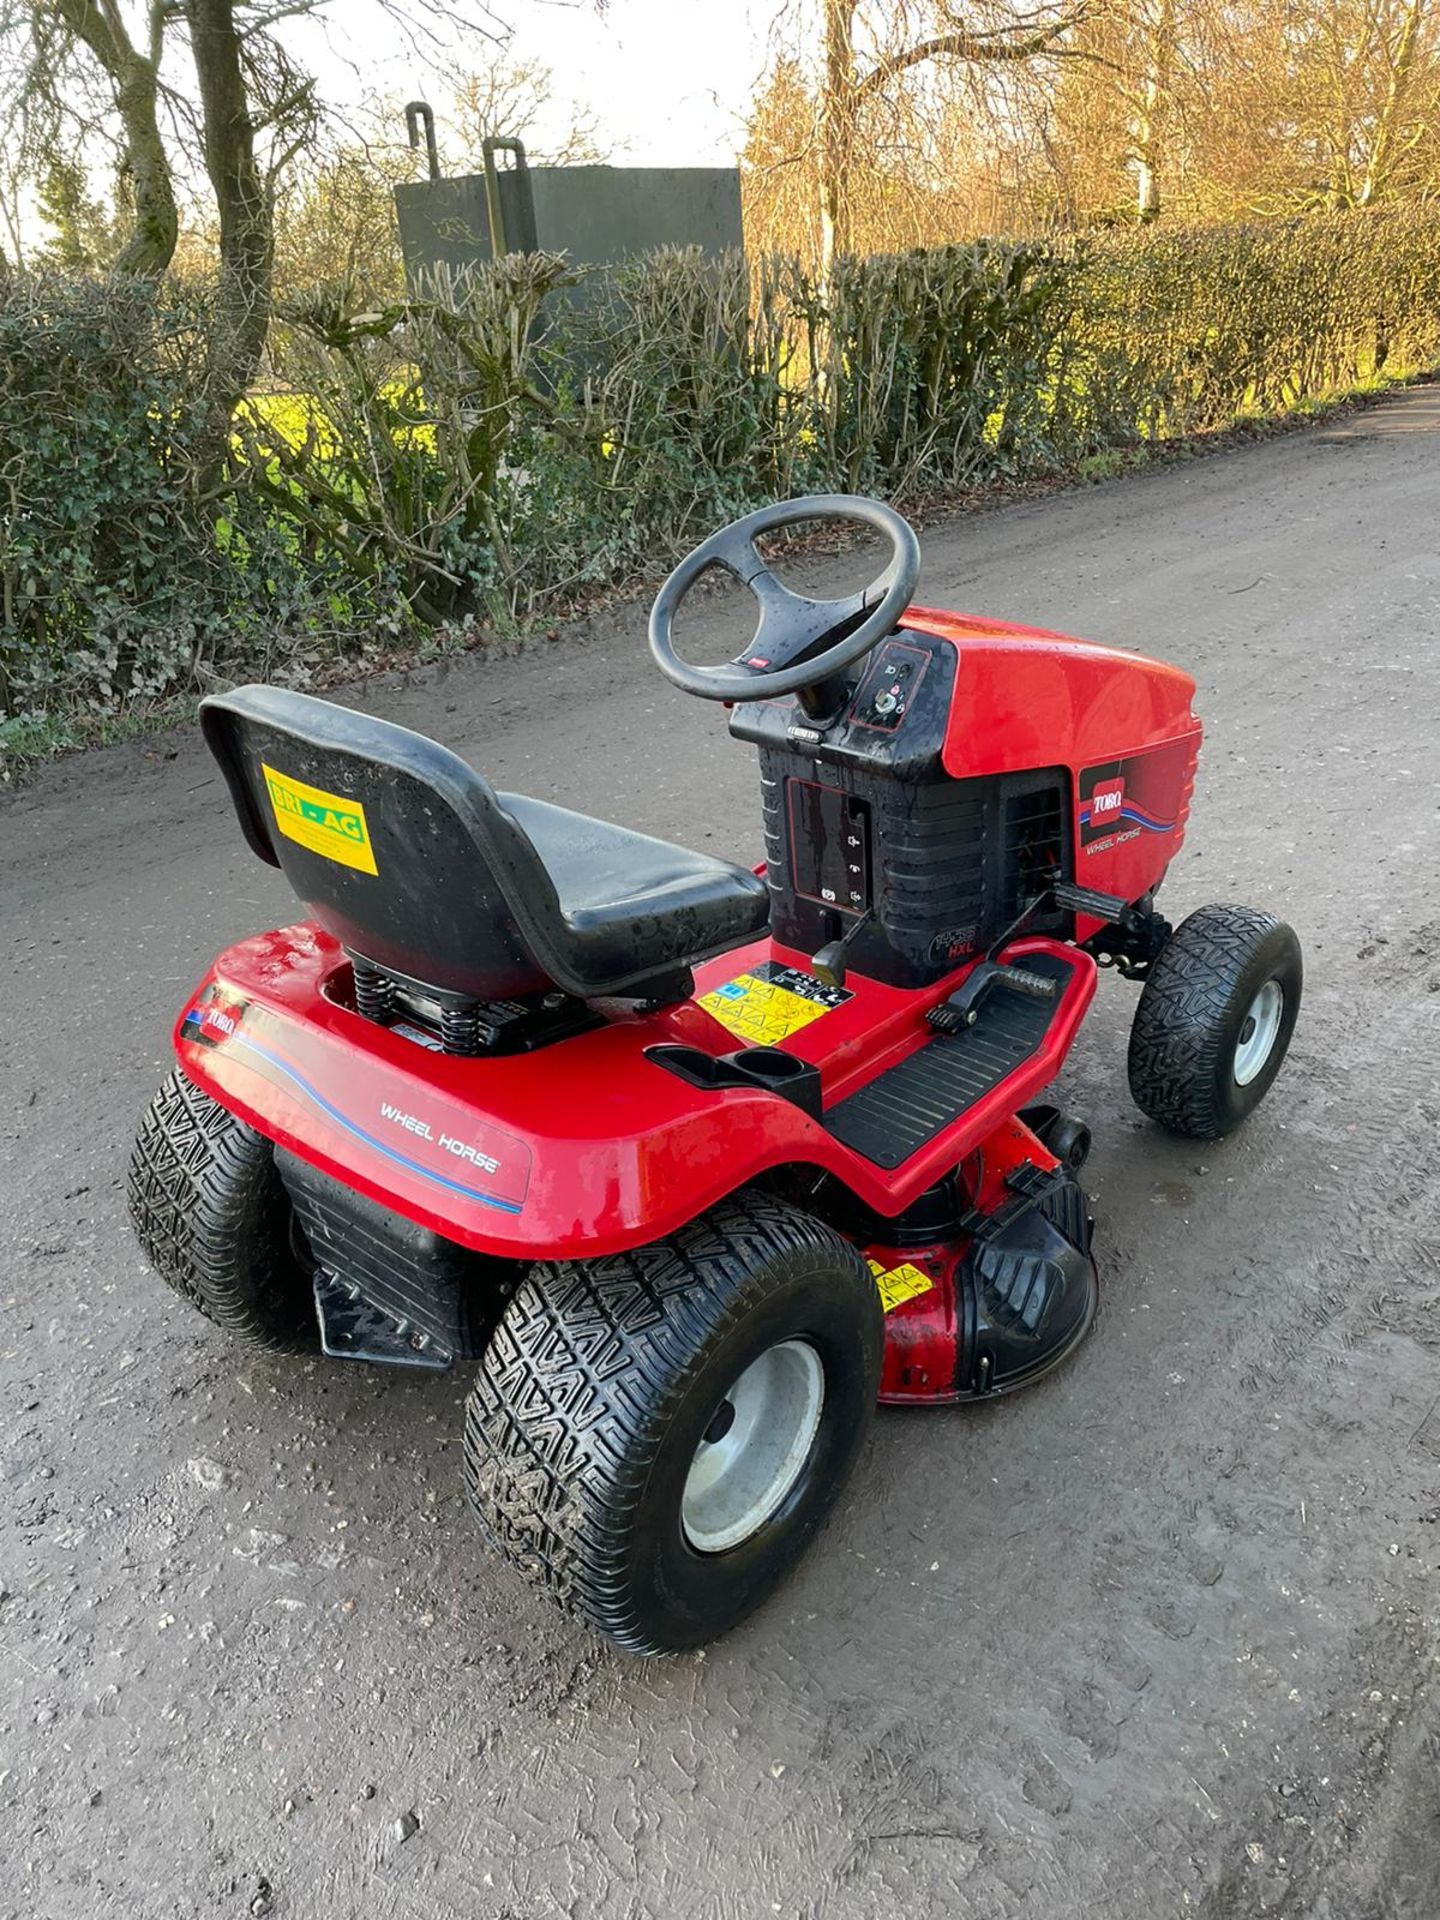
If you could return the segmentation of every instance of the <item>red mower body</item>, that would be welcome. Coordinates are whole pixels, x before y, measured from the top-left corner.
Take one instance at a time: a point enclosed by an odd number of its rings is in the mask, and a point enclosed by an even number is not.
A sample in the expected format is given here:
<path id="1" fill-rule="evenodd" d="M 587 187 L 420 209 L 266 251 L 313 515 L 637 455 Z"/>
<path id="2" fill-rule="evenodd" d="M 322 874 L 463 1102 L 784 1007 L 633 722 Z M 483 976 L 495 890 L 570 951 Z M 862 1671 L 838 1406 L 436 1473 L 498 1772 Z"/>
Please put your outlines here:
<path id="1" fill-rule="evenodd" d="M 480 767 L 394 723 L 277 687 L 244 687 L 203 701 L 200 720 L 252 853 L 282 871 L 301 907 L 296 923 L 240 941 L 219 956 L 183 1009 L 173 1034 L 177 1059 L 140 1122 L 126 1183 L 130 1217 L 154 1269 L 188 1305 L 251 1345 L 435 1373 L 470 1366 L 462 1470 L 489 1543 L 525 1579 L 630 1652 L 671 1653 L 701 1645 L 759 1606 L 815 1535 L 862 1451 L 874 1405 L 941 1405 L 1023 1390 L 1074 1354 L 1094 1323 L 1100 1297 L 1082 1120 L 1039 1098 L 1060 1073 L 1105 965 L 1139 985 L 1125 1072 L 1140 1111 L 1185 1139 L 1218 1141 L 1249 1117 L 1279 1072 L 1299 1008 L 1304 966 L 1294 930 L 1249 906 L 1203 906 L 1172 928 L 1154 898 L 1186 829 L 1201 734 L 1186 673 L 1050 632 L 911 606 L 921 558 L 914 530 L 885 502 L 823 494 L 759 509 L 704 539 L 668 576 L 649 611 L 649 653 L 673 686 L 728 710 L 730 735 L 757 750 L 764 860 L 747 867 L 491 785 Z M 814 600 L 777 578 L 760 543 L 804 522 L 867 525 L 885 544 L 883 566 L 860 592 Z M 703 666 L 678 652 L 674 629 L 688 595 L 713 567 L 747 588 L 758 612 L 738 658 Z"/>
<path id="2" fill-rule="evenodd" d="M 915 608 L 869 663 L 838 741 L 819 744 L 792 698 L 737 711 L 731 730 L 760 744 L 766 795 L 772 933 L 699 964 L 688 996 L 650 1011 L 617 997 L 588 1029 L 529 1052 L 456 1058 L 414 1020 L 378 1024 L 358 1010 L 354 968 L 339 940 L 308 922 L 241 941 L 219 957 L 176 1023 L 175 1050 L 186 1076 L 280 1148 L 394 1214 L 461 1247 L 509 1261 L 593 1257 L 639 1246 L 671 1233 L 738 1188 L 784 1170 L 845 1195 L 887 1306 L 889 1337 L 882 1397 L 899 1402 L 954 1398 L 965 1305 L 956 1278 L 970 1235 L 951 1231 L 917 1247 L 914 1234 L 886 1230 L 956 1168 L 972 1210 L 993 1213 L 1020 1161 L 1047 1172 L 1057 1161 L 1017 1116 L 1055 1078 L 1095 991 L 1096 959 L 1081 946 L 1105 921 L 1081 911 L 1061 912 L 1006 945 L 1008 964 L 1051 969 L 1054 1006 L 1008 1067 L 903 1153 L 872 1144 L 890 1076 L 934 1042 L 928 1019 L 984 960 L 980 925 L 922 924 L 903 947 L 857 939 L 842 991 L 822 993 L 810 966 L 821 934 L 854 933 L 862 914 L 835 897 L 826 862 L 841 858 L 812 824 L 839 812 L 871 834 L 866 881 L 900 925 L 929 849 L 913 823 L 957 793 L 986 806 L 1041 768 L 1055 801 L 1038 854 L 1081 887 L 1135 902 L 1157 886 L 1183 835 L 1200 737 L 1190 678 L 1177 669 L 1037 630 Z M 670 1068 L 733 1057 L 738 1044 L 783 1052 L 813 1071 L 814 1098 L 800 1103 L 759 1085 L 698 1085 Z M 894 701 L 922 742 L 916 767 L 895 754 Z"/>
<path id="3" fill-rule="evenodd" d="M 1157 887 L 1184 837 L 1203 731 L 1192 707 L 1196 682 L 1179 668 L 1041 629 L 912 607 L 902 625 L 951 641 L 961 662 L 942 753 L 946 771 L 958 779 L 1061 763 L 1069 776 L 1074 814 L 1076 879 L 1080 884 L 1133 901 Z M 1082 916 L 1080 938 L 1093 934 L 1098 923 Z"/>
<path id="4" fill-rule="evenodd" d="M 603 1026 L 534 1053 L 484 1060 L 450 1058 L 391 1030 L 379 1033 L 354 1010 L 348 961 L 336 942 L 303 924 L 241 942 L 222 954 L 176 1024 L 175 1051 L 188 1076 L 267 1138 L 409 1219 L 475 1251 L 521 1260 L 592 1256 L 624 1250 L 668 1234 L 734 1190 L 779 1167 L 830 1173 L 875 1213 L 897 1214 L 1053 1080 L 1094 993 L 1095 962 L 1049 941 L 1022 942 L 1013 957 L 1058 951 L 1075 968 L 1043 1046 L 898 1170 L 882 1171 L 791 1102 L 759 1088 L 712 1092 L 688 1084 L 647 1058 L 646 1048 L 676 1043 L 722 1057 L 736 1042 L 702 1002 L 766 960 L 803 968 L 806 959 L 764 941 L 706 963 L 697 973 L 695 999 L 645 1016 L 623 1011 Z M 853 998 L 792 1036 L 785 1049 L 818 1066 L 832 1105 L 927 1044 L 924 1014 L 965 978 L 964 967 L 923 997 L 855 979 Z"/>

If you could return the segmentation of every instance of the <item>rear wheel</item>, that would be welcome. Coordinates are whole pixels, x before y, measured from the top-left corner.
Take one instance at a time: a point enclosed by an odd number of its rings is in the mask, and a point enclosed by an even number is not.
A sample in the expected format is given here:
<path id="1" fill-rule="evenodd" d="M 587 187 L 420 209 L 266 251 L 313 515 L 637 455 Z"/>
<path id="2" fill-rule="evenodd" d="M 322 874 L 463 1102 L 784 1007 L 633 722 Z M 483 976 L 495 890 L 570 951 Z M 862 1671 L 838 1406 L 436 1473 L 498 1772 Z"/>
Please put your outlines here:
<path id="1" fill-rule="evenodd" d="M 1264 1097 L 1284 1061 L 1299 1009 L 1303 980 L 1302 952 L 1293 929 L 1265 913 L 1238 906 L 1215 905 L 1201 908 L 1178 927 L 1151 968 L 1135 1013 L 1129 1051 L 1129 1077 L 1132 1094 L 1143 1111 L 1176 1133 L 1206 1140 L 1217 1139 L 1237 1127 Z"/>
<path id="2" fill-rule="evenodd" d="M 130 1160 L 127 1188 L 130 1215 L 142 1247 L 160 1277 L 201 1314 L 250 1344 L 274 1349 L 318 1347 L 313 1285 L 293 1246 L 291 1205 L 275 1167 L 272 1145 L 176 1070 L 165 1079 L 143 1117 Z"/>
<path id="3" fill-rule="evenodd" d="M 623 1255 L 536 1266 L 513 1297 L 486 1352 L 467 1412 L 466 1453 L 472 1500 L 492 1543 L 530 1580 L 622 1647 L 642 1654 L 670 1653 L 705 1642 L 733 1626 L 773 1591 L 821 1524 L 854 1464 L 874 1410 L 883 1344 L 883 1317 L 873 1278 L 854 1249 L 812 1218 L 768 1197 L 748 1196 L 727 1202 L 668 1239 Z"/>

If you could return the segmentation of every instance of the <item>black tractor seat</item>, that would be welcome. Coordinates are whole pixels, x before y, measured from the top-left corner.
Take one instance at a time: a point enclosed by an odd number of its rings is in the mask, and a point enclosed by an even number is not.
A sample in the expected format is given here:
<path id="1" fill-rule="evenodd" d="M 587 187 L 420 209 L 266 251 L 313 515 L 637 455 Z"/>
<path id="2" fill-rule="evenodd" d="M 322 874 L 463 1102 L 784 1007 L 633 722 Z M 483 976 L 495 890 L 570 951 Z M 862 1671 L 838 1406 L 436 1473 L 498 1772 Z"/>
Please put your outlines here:
<path id="1" fill-rule="evenodd" d="M 253 685 L 202 702 L 202 729 L 228 783 L 247 841 L 260 858 L 281 867 L 310 914 L 361 964 L 444 995 L 488 1003 L 555 988 L 575 998 L 669 996 L 693 963 L 757 935 L 767 924 L 769 895 L 764 880 L 743 868 L 525 796 L 498 793 L 457 754 L 409 730 L 298 692 Z"/>
<path id="2" fill-rule="evenodd" d="M 714 858 L 532 797 L 501 792 L 497 796 L 503 811 L 530 842 L 554 886 L 568 933 L 596 978 L 625 971 L 638 941 L 669 966 L 730 946 L 763 930 L 768 916 L 767 889 L 754 873 Z"/>

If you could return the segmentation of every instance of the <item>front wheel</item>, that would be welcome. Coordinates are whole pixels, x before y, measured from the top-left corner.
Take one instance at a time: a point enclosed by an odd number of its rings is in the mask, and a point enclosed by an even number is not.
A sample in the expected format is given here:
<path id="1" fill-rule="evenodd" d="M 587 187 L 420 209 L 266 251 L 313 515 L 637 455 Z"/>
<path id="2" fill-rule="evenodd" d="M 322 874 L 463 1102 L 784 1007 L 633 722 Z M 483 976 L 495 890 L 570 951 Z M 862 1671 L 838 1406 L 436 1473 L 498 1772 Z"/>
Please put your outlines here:
<path id="1" fill-rule="evenodd" d="M 1151 968 L 1135 1013 L 1128 1060 L 1130 1089 L 1141 1110 L 1174 1132 L 1204 1141 L 1220 1138 L 1240 1124 L 1264 1097 L 1284 1061 L 1298 1013 L 1303 983 L 1302 951 L 1293 929 L 1268 914 L 1239 906 L 1213 905 L 1199 909 L 1178 927 Z"/>
<path id="2" fill-rule="evenodd" d="M 472 1499 L 490 1540 L 527 1578 L 629 1652 L 661 1655 L 696 1646 L 729 1629 L 771 1594 L 819 1527 L 851 1471 L 874 1412 L 883 1344 L 883 1318 L 874 1280 L 854 1249 L 814 1219 L 773 1199 L 752 1195 L 726 1202 L 673 1236 L 627 1254 L 535 1266 L 510 1303 L 487 1349 L 467 1411 L 466 1460 Z"/>

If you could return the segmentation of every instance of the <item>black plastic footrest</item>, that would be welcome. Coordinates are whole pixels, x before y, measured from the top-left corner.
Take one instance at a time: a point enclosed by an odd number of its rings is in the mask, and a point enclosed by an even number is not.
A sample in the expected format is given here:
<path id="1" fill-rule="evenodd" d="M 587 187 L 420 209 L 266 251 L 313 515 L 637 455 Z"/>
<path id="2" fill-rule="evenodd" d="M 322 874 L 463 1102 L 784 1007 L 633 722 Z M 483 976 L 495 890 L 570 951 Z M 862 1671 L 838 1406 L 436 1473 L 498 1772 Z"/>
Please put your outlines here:
<path id="1" fill-rule="evenodd" d="M 313 1278 L 323 1353 L 330 1357 L 441 1372 L 452 1367 L 454 1356 L 421 1331 L 398 1322 L 365 1299 L 356 1286 L 319 1267 Z"/>
<path id="2" fill-rule="evenodd" d="M 1055 998 L 1043 1001 L 1017 992 L 998 979 L 981 1005 L 976 1024 L 954 1034 L 941 1034 L 828 1111 L 825 1117 L 831 1135 L 873 1163 L 887 1169 L 901 1165 L 1015 1071 L 1040 1048 L 1075 968 L 1056 954 L 1025 955 L 1024 968 L 1056 982 Z"/>

